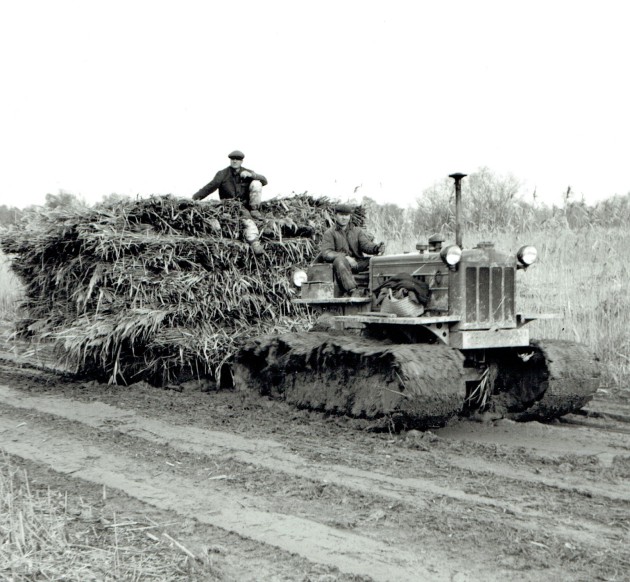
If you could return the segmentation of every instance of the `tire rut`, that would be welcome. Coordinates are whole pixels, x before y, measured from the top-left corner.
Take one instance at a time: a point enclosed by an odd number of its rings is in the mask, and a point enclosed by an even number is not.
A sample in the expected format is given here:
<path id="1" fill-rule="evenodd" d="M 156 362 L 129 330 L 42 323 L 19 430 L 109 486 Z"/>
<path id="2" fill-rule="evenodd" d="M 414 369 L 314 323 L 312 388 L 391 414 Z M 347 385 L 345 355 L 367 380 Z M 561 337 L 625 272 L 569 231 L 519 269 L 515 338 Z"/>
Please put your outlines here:
<path id="1" fill-rule="evenodd" d="M 190 468 L 201 463 L 234 470 L 234 478 L 210 482 L 209 493 L 215 501 L 227 497 L 240 512 L 267 516 L 280 531 L 291 534 L 291 522 L 305 527 L 294 543 L 311 548 L 311 534 L 340 537 L 353 554 L 330 554 L 328 542 L 317 545 L 326 560 L 320 563 L 337 568 L 338 560 L 345 560 L 349 577 L 355 575 L 357 563 L 364 568 L 357 574 L 384 580 L 393 572 L 403 573 L 402 579 L 416 579 L 426 572 L 426 580 L 539 580 L 541 576 L 573 581 L 579 569 L 617 580 L 613 572 L 628 561 L 627 490 L 607 474 L 598 482 L 593 470 L 576 465 L 575 475 L 558 471 L 564 453 L 553 442 L 568 435 L 587 435 L 590 427 L 530 425 L 530 429 L 543 431 L 537 440 L 527 430 L 527 424 L 467 424 L 478 429 L 476 435 L 371 435 L 354 429 L 352 425 L 241 394 L 181 394 L 136 386 L 117 390 L 91 385 L 65 384 L 57 376 L 7 368 L 4 382 L 15 382 L 19 390 L 0 385 L 0 410 L 4 409 L 7 430 L 1 436 L 11 435 L 20 418 L 28 423 L 18 430 L 38 430 L 30 435 L 42 448 L 28 452 L 39 459 L 34 461 L 54 467 L 41 458 L 57 439 L 69 446 L 96 447 L 94 450 L 129 464 L 122 466 L 122 477 L 141 484 L 145 480 L 161 489 L 165 482 L 167 501 L 176 511 L 182 494 L 168 488 L 169 482 L 186 484 L 184 496 L 208 485 L 208 476 Z M 602 471 L 615 454 L 624 459 L 630 448 L 623 435 L 617 443 L 607 443 L 594 461 Z M 261 522 L 257 537 L 239 532 L 248 528 L 224 529 L 282 550 L 285 539 L 271 537 L 275 530 Z M 373 547 L 387 550 L 387 568 L 382 564 L 373 571 L 371 560 L 364 560 Z M 69 474 L 78 480 L 86 479 L 81 471 L 92 469 L 97 484 L 100 459 L 83 459 L 92 464 Z M 183 504 L 187 517 L 198 507 L 205 512 L 215 511 L 203 501 Z M 404 578 L 406 568 L 415 561 L 424 567 L 413 578 Z M 600 420 L 593 412 L 593 428 L 600 432 L 609 417 Z M 179 464 L 176 477 L 163 464 L 168 460 Z M 497 435 L 502 430 L 517 436 L 504 442 Z M 325 485 L 325 495 L 312 497 L 314 489 Z M 311 560 L 314 553 L 296 551 L 296 555 Z M 114 483 L 120 474 L 116 470 L 108 476 Z"/>
<path id="2" fill-rule="evenodd" d="M 333 463 L 320 463 L 296 453 L 287 452 L 281 443 L 268 439 L 253 439 L 229 433 L 175 425 L 99 402 L 86 403 L 57 397 L 25 395 L 6 386 L 0 385 L 0 403 L 18 409 L 33 410 L 87 426 L 112 435 L 121 434 L 159 445 L 165 445 L 183 453 L 196 453 L 215 460 L 233 460 L 312 482 L 332 484 L 366 495 L 374 495 L 422 509 L 435 500 L 448 498 L 464 507 L 482 508 L 512 516 L 520 528 L 528 529 L 529 523 L 546 521 L 548 531 L 589 544 L 597 542 L 602 535 L 601 526 L 594 527 L 586 520 L 581 520 L 579 530 L 575 528 L 575 521 L 565 522 L 544 512 L 530 507 L 531 501 L 526 495 L 519 503 L 514 499 L 496 499 L 488 495 L 476 494 L 452 487 L 446 489 L 441 484 L 420 478 L 401 478 Z M 481 459 L 477 457 L 473 460 L 442 453 L 443 461 L 481 479 L 492 475 L 517 483 L 525 483 L 573 492 L 588 496 L 605 497 L 614 501 L 630 502 L 630 497 L 604 485 L 586 485 L 581 481 L 567 477 L 567 482 L 560 484 L 549 478 Z"/>
<path id="3" fill-rule="evenodd" d="M 336 464 L 323 464 L 288 451 L 280 442 L 269 439 L 253 439 L 225 432 L 175 425 L 99 402 L 86 403 L 45 396 L 26 396 L 6 386 L 0 385 L 0 403 L 17 408 L 32 409 L 103 430 L 118 432 L 160 444 L 167 444 L 177 450 L 202 454 L 207 456 L 232 458 L 240 462 L 255 465 L 301 478 L 335 483 L 365 493 L 378 492 L 397 501 L 417 501 L 417 495 L 448 496 L 462 502 L 479 505 L 487 505 L 517 515 L 525 512 L 514 504 L 454 489 L 447 491 L 439 484 L 416 478 L 400 478 Z M 616 488 L 603 485 L 587 485 L 567 477 L 565 483 L 557 483 L 545 477 L 476 458 L 474 462 L 450 455 L 446 457 L 448 462 L 465 470 L 481 473 L 492 473 L 502 477 L 623 501 L 630 502 L 630 493 L 619 492 Z"/>
<path id="4" fill-rule="evenodd" d="M 0 419 L 0 432 L 12 437 L 3 439 L 3 448 L 7 453 L 46 465 L 58 472 L 121 491 L 137 499 L 161 509 L 173 512 L 283 550 L 301 555 L 311 561 L 336 567 L 343 572 L 368 576 L 376 580 L 403 580 L 417 577 L 439 581 L 452 579 L 457 572 L 439 572 L 437 561 L 434 568 L 426 565 L 437 558 L 412 554 L 384 543 L 379 543 L 359 534 L 341 531 L 303 518 L 258 510 L 256 497 L 237 492 L 231 494 L 224 489 L 214 491 L 207 485 L 174 475 L 160 475 L 156 465 L 130 456 L 113 455 L 100 446 L 63 437 L 48 427 L 31 428 L 23 424 L 17 428 L 11 414 L 1 414 Z"/>

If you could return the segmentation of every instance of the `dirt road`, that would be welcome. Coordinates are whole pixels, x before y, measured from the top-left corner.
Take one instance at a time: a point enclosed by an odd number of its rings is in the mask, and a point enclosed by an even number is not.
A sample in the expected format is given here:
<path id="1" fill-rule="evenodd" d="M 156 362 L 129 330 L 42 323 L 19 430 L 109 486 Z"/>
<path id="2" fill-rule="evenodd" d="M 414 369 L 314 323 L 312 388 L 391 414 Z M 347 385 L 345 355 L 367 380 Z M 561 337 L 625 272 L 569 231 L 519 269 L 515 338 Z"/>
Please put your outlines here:
<path id="1" fill-rule="evenodd" d="M 360 422 L 303 411 L 247 393 L 203 392 L 193 386 L 180 393 L 143 386 L 113 387 L 64 381 L 52 373 L 23 368 L 5 359 L 0 367 L 0 435 L 3 451 L 27 468 L 33 481 L 103 500 L 122 513 L 159 515 L 178 525 L 178 538 L 195 555 L 214 550 L 215 580 L 376 580 L 381 581 L 630 580 L 630 403 L 601 393 L 583 415 L 572 415 L 552 424 L 462 420 L 432 432 L 395 434 L 367 432 Z"/>

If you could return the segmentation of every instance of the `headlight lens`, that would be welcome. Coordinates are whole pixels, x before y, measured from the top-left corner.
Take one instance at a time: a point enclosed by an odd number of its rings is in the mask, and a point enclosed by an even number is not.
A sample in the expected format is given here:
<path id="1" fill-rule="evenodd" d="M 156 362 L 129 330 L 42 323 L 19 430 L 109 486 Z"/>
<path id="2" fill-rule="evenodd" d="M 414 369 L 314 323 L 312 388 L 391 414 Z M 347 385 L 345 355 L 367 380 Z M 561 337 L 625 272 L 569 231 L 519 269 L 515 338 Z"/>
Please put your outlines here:
<path id="1" fill-rule="evenodd" d="M 462 255 L 462 249 L 457 245 L 451 245 L 446 247 L 441 250 L 440 255 L 441 259 L 449 266 L 453 266 L 460 262 Z"/>
<path id="2" fill-rule="evenodd" d="M 535 247 L 527 245 L 520 248 L 517 253 L 517 258 L 523 265 L 528 266 L 535 262 L 537 258 L 537 251 Z"/>
<path id="3" fill-rule="evenodd" d="M 293 272 L 293 281 L 295 286 L 299 287 L 303 286 L 301 285 L 308 280 L 307 273 L 303 270 L 299 269 Z"/>

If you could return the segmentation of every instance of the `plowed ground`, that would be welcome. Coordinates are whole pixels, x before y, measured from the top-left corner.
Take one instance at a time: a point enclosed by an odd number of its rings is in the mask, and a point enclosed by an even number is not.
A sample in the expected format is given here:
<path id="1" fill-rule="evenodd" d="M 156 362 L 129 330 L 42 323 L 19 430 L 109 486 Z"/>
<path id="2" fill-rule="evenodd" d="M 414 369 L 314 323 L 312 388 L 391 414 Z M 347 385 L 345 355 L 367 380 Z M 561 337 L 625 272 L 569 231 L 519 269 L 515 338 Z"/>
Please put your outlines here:
<path id="1" fill-rule="evenodd" d="M 52 487 L 116 512 L 127 523 L 169 523 L 169 535 L 198 562 L 189 578 L 205 580 L 393 581 L 630 580 L 630 402 L 601 392 L 584 412 L 549 424 L 462 420 L 435 431 L 397 434 L 369 432 L 361 422 L 305 411 L 249 393 L 204 391 L 194 384 L 179 392 L 140 385 L 117 387 L 75 382 L 4 359 L 0 365 L 0 443 L 8 459 L 27 470 L 33 488 Z"/>

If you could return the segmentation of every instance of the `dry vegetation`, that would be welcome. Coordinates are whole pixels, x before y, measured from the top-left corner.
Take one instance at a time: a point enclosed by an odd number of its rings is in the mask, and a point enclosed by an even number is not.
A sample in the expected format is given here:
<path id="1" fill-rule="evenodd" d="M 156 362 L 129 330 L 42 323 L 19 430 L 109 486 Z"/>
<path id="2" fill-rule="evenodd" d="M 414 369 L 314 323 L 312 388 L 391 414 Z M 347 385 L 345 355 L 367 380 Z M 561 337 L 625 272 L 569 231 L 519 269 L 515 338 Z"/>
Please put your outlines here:
<path id="1" fill-rule="evenodd" d="M 17 309 L 17 305 L 22 295 L 22 288 L 19 282 L 9 267 L 10 264 L 8 258 L 0 251 L 0 321 L 11 321 L 15 320 Z"/>
<path id="2" fill-rule="evenodd" d="M 48 488 L 39 488 L 32 485 L 26 472 L 18 469 L 6 458 L 0 460 L 0 580 L 14 582 L 32 580 L 60 580 L 75 581 L 100 580 L 170 580 L 219 579 L 207 556 L 196 556 L 175 538 L 164 525 L 149 521 L 131 521 L 93 506 L 82 499 Z"/>
<path id="3" fill-rule="evenodd" d="M 19 334 L 51 342 L 70 370 L 113 383 L 126 384 L 146 380 L 157 386 L 210 375 L 220 380 L 224 362 L 230 358 L 242 338 L 257 334 L 293 329 L 296 323 L 307 321 L 303 308 L 293 304 L 292 271 L 313 261 L 318 251 L 316 237 L 331 221 L 326 200 L 303 196 L 266 202 L 260 207 L 266 218 L 260 221 L 264 253 L 257 257 L 241 239 L 240 204 L 231 201 L 215 205 L 163 196 L 96 207 L 68 206 L 30 211 L 23 222 L 0 237 L 3 250 L 13 256 L 12 268 L 25 286 L 22 317 L 15 323 Z"/>

